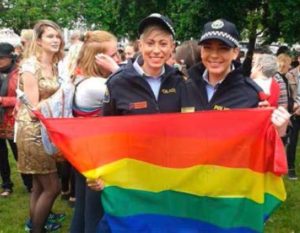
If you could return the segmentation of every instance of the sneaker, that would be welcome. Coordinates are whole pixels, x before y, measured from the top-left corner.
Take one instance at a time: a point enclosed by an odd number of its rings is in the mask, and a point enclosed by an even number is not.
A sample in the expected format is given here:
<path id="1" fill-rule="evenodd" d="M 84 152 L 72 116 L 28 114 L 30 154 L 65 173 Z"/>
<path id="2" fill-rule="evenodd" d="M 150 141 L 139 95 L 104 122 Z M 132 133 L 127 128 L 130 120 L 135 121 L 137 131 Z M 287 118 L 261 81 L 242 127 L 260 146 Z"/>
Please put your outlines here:
<path id="1" fill-rule="evenodd" d="M 47 222 L 45 226 L 44 227 L 47 232 L 52 232 L 57 230 L 61 228 L 62 227 L 61 224 L 57 223 L 56 223 Z"/>
<path id="2" fill-rule="evenodd" d="M 50 212 L 49 216 L 48 217 L 47 222 L 54 223 L 60 223 L 64 221 L 66 216 L 65 214 L 61 213 L 56 213 Z"/>
<path id="3" fill-rule="evenodd" d="M 32 229 L 32 223 L 30 219 L 26 221 L 25 224 L 25 232 L 30 232 Z"/>
<path id="4" fill-rule="evenodd" d="M 0 194 L 1 197 L 9 197 L 13 191 L 11 190 L 13 189 L 6 189 L 8 188 L 4 189 L 3 190 Z"/>
<path id="5" fill-rule="evenodd" d="M 44 229 L 48 232 L 52 232 L 57 230 L 61 228 L 61 224 L 52 222 L 48 222 L 48 220 L 44 227 Z M 25 226 L 25 232 L 31 232 L 32 228 L 32 223 L 30 219 L 26 221 Z"/>
<path id="6" fill-rule="evenodd" d="M 297 177 L 295 169 L 292 169 L 288 170 L 288 179 L 291 180 L 298 180 L 298 177 Z"/>

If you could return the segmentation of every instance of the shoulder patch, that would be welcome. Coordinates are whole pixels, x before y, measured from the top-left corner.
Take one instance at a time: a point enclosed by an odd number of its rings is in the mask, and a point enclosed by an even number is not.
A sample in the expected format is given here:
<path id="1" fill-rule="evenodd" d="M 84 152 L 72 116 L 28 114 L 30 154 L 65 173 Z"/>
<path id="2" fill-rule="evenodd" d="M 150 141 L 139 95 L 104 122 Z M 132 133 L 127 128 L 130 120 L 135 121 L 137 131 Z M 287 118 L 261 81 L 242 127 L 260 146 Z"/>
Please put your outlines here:
<path id="1" fill-rule="evenodd" d="M 110 94 L 108 89 L 107 86 L 104 94 L 103 103 L 109 103 L 110 101 Z"/>

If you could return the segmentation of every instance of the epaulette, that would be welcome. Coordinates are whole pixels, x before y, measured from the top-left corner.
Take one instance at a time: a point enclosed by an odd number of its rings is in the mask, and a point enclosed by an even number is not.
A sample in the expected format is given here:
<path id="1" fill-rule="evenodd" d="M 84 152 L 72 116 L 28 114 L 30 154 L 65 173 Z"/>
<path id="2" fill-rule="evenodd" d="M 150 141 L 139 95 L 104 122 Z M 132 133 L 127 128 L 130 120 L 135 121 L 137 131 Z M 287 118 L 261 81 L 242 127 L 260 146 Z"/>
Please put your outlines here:
<path id="1" fill-rule="evenodd" d="M 174 69 L 176 69 L 176 73 L 180 75 L 183 80 L 188 80 L 189 79 L 187 75 L 186 75 L 180 70 L 176 68 Z"/>
<path id="2" fill-rule="evenodd" d="M 110 82 L 111 80 L 112 79 L 121 72 L 122 72 L 123 68 L 124 67 L 120 67 L 117 71 L 109 75 L 106 81 L 106 84 Z"/>

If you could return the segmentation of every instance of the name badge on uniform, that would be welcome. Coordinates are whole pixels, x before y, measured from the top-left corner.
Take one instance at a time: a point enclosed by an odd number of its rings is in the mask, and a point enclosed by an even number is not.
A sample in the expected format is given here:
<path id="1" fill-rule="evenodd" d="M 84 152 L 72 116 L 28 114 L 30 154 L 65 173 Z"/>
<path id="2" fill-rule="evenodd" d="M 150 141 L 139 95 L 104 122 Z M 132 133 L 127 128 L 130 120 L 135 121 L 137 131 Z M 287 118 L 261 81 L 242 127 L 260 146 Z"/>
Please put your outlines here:
<path id="1" fill-rule="evenodd" d="M 229 108 L 222 106 L 218 105 L 214 105 L 213 108 L 213 110 L 229 110 Z"/>
<path id="2" fill-rule="evenodd" d="M 175 88 L 172 88 L 168 89 L 163 89 L 160 91 L 164 94 L 169 94 L 176 93 L 176 89 Z"/>
<path id="3" fill-rule="evenodd" d="M 186 113 L 195 112 L 195 107 L 182 107 L 181 109 L 181 113 Z"/>
<path id="4" fill-rule="evenodd" d="M 129 109 L 146 109 L 147 107 L 147 102 L 145 101 L 140 101 L 142 102 L 138 102 L 130 103 L 129 105 Z"/>

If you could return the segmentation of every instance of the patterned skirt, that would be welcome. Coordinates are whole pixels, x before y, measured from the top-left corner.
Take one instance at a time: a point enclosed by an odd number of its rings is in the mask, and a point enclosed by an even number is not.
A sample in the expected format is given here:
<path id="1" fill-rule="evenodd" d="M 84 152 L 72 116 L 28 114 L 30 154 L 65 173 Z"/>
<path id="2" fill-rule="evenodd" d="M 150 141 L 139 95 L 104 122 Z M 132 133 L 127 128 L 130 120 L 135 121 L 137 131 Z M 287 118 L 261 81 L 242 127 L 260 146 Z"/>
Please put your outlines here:
<path id="1" fill-rule="evenodd" d="M 55 159 L 47 154 L 44 150 L 43 145 L 41 139 L 41 126 L 39 121 L 29 122 L 19 121 L 17 128 L 17 137 L 18 159 L 18 168 L 19 172 L 26 174 L 46 174 L 53 173 L 57 171 L 56 167 L 56 163 Z"/>

